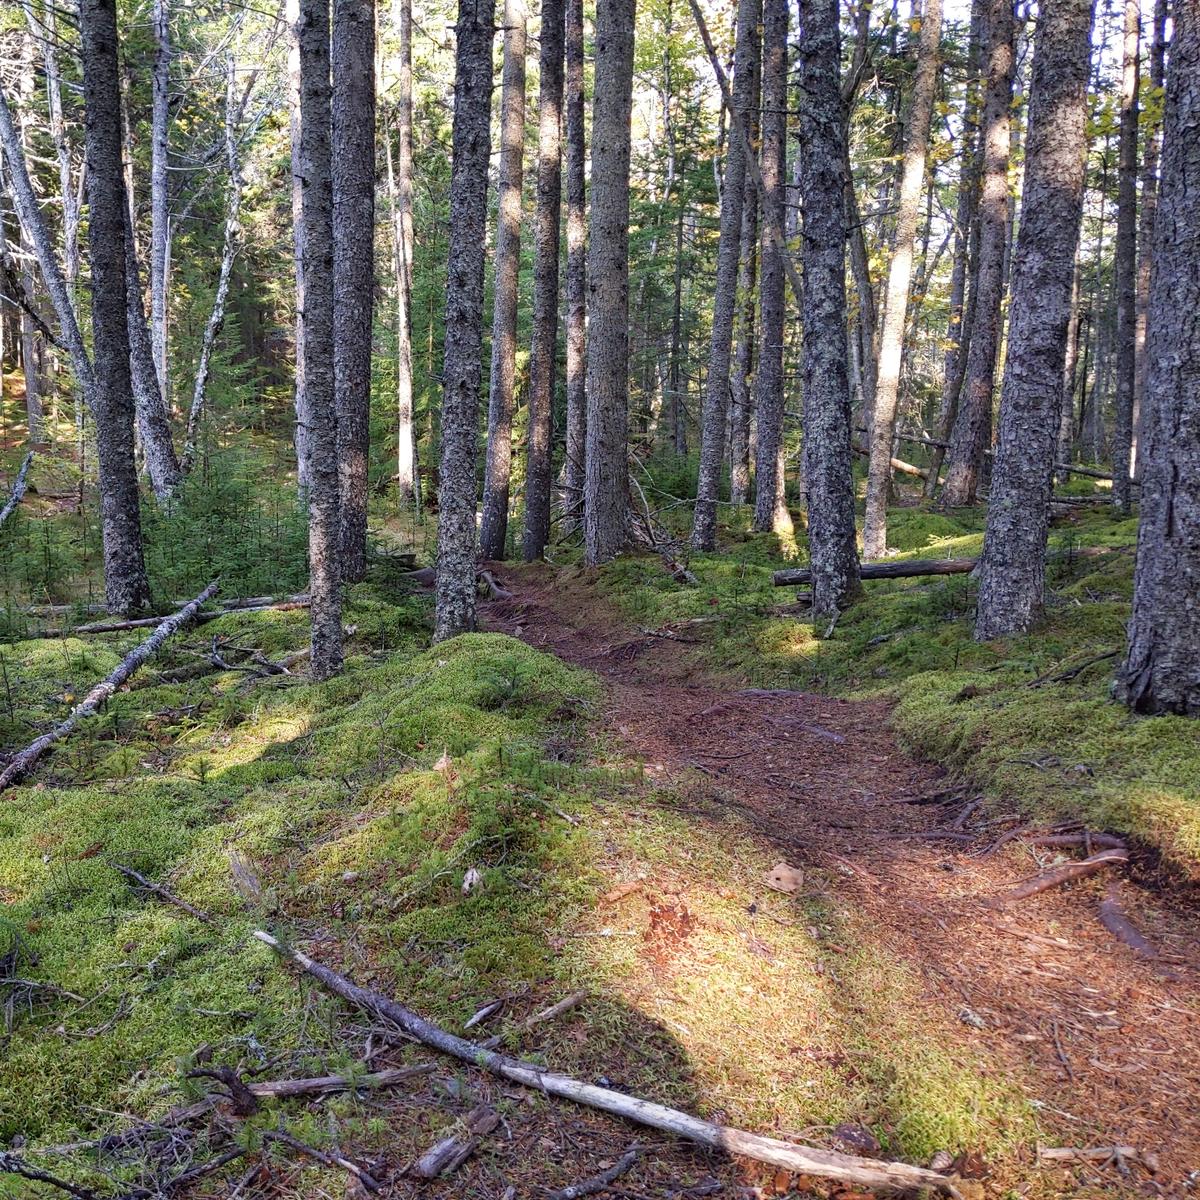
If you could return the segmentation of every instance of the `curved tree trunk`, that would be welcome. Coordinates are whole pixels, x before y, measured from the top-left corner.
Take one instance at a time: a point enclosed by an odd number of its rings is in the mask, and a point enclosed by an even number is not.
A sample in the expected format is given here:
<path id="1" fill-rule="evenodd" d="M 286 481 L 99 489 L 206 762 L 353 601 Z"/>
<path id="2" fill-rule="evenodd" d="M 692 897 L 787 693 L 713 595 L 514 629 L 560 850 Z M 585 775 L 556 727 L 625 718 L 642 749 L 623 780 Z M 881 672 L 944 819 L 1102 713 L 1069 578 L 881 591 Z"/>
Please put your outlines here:
<path id="1" fill-rule="evenodd" d="M 1024 631 L 1041 615 L 1044 599 L 1044 569 L 1053 467 L 1061 410 L 1062 383 L 1083 197 L 1086 102 L 1093 0 L 1044 0 L 1038 14 L 1019 239 L 1015 250 L 1009 332 L 996 452 L 983 551 L 977 571 L 979 590 L 975 635 L 979 641 Z"/>
<path id="2" fill-rule="evenodd" d="M 788 0 L 764 0 L 762 85 L 763 105 L 762 132 L 763 223 L 761 252 L 760 325 L 759 356 L 757 380 L 757 430 L 755 462 L 755 530 L 763 532 L 792 533 L 791 520 L 784 501 L 784 472 L 782 431 L 784 404 L 784 378 L 783 367 L 785 300 L 784 252 L 770 234 L 772 221 L 777 228 L 784 228 L 784 181 L 786 146 Z"/>
<path id="3" fill-rule="evenodd" d="M 596 21 L 596 42 L 592 132 L 591 193 L 587 278 L 590 304 L 587 336 L 584 525 L 586 560 L 590 566 L 612 559 L 627 546 L 631 534 L 628 468 L 629 332 L 628 326 L 630 161 L 635 0 L 599 0 Z"/>
<path id="4" fill-rule="evenodd" d="M 491 150 L 490 123 L 494 0 L 460 0 L 456 30 L 456 69 L 453 129 L 442 401 L 435 637 L 438 642 L 475 628 L 476 474 L 484 287 L 484 259 L 488 171 Z"/>
<path id="5" fill-rule="evenodd" d="M 845 130 L 839 84 L 840 40 L 837 0 L 800 0 L 800 87 L 805 100 L 801 110 L 800 133 L 802 151 L 801 188 L 803 219 L 803 369 L 804 469 L 807 488 L 809 549 L 813 576 L 813 616 L 817 620 L 832 618 L 860 594 L 854 520 L 854 494 L 851 463 L 851 412 L 845 348 L 846 307 L 843 167 Z"/>
<path id="6" fill-rule="evenodd" d="M 980 235 L 979 260 L 970 343 L 967 360 L 966 390 L 952 431 L 942 504 L 952 507 L 968 505 L 975 500 L 981 466 L 989 440 L 997 358 L 1000 344 L 1004 257 L 1008 212 L 1008 174 L 1015 26 L 1012 0 L 988 0 L 985 19 L 987 65 L 983 117 L 983 164 L 979 217 Z"/>
<path id="7" fill-rule="evenodd" d="M 1200 435 L 1200 210 L 1195 198 L 1200 194 L 1200 2 L 1181 0 L 1174 7 L 1174 31 L 1168 73 L 1160 183 L 1151 276 L 1148 324 L 1144 468 L 1135 586 L 1127 657 L 1118 674 L 1116 693 L 1135 711 L 1200 716 L 1200 469 L 1196 448 Z"/>
<path id="8" fill-rule="evenodd" d="M 342 642 L 339 558 L 338 443 L 334 372 L 334 234 L 331 135 L 330 25 L 328 0 L 300 0 L 295 32 L 299 71 L 299 157 L 293 159 L 300 195 L 302 221 L 303 335 L 310 452 L 309 505 L 309 552 L 311 612 L 311 674 L 320 681 L 339 673 L 342 663 Z"/>
<path id="9" fill-rule="evenodd" d="M 561 138 L 563 97 L 565 24 L 563 0 L 543 0 L 541 15 L 538 169 L 535 244 L 533 329 L 530 363 L 529 422 L 527 446 L 523 556 L 527 562 L 541 558 L 550 539 L 553 410 L 558 325 L 560 214 L 562 186 Z"/>
<path id="10" fill-rule="evenodd" d="M 501 108 L 501 133 L 493 309 L 492 351 L 482 517 L 480 531 L 481 554 L 487 559 L 505 558 L 510 492 L 521 230 L 526 69 L 526 13 L 524 0 L 504 0 L 504 57 Z"/>
<path id="11" fill-rule="evenodd" d="M 942 0 L 926 0 L 921 21 L 916 67 L 907 117 L 894 243 L 887 285 L 873 414 L 870 424 L 870 460 L 863 532 L 863 552 L 866 557 L 880 557 L 887 552 L 887 505 L 891 482 L 891 459 L 913 263 L 913 253 L 924 180 L 934 96 L 937 81 L 942 12 Z"/>
<path id="12" fill-rule="evenodd" d="M 375 0 L 334 0 L 332 50 L 333 291 L 334 385 L 336 399 L 340 572 L 342 579 L 356 582 L 365 572 L 374 270 L 375 126 Z"/>
<path id="13" fill-rule="evenodd" d="M 746 173 L 746 156 L 741 137 L 731 136 L 727 147 L 720 203 L 720 229 L 710 345 L 702 415 L 700 463 L 691 543 L 697 550 L 713 550 L 716 542 L 717 507 L 725 454 L 725 439 L 730 397 L 730 371 Z M 749 116 L 753 101 L 755 44 L 762 0 L 738 0 L 734 63 L 733 103 L 745 128 L 749 129 Z"/>

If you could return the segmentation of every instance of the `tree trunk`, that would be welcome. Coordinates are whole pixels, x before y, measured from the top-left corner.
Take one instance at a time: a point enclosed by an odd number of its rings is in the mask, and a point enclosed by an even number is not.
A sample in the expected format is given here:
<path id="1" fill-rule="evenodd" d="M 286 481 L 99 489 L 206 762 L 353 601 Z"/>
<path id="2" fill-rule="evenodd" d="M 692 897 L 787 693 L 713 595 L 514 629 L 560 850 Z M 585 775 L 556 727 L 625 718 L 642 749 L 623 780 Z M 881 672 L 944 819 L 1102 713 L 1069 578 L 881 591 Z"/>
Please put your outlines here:
<path id="1" fill-rule="evenodd" d="M 668 360 L 668 388 L 670 403 L 673 451 L 679 458 L 687 455 L 686 394 L 683 377 L 682 315 L 684 226 L 685 204 L 681 198 L 676 220 L 670 345 Z"/>
<path id="2" fill-rule="evenodd" d="M 999 425 L 983 552 L 978 570 L 979 590 L 975 634 L 978 641 L 1027 631 L 1043 610 L 1044 564 L 1049 522 L 1049 504 L 1058 431 L 1078 232 L 1082 214 L 1087 87 L 1093 0 L 1045 0 L 1039 11 L 1035 45 L 1019 241 L 1015 249 L 1009 331 Z"/>
<path id="3" fill-rule="evenodd" d="M 746 173 L 746 156 L 741 137 L 729 137 L 720 200 L 720 229 L 710 345 L 702 415 L 700 461 L 691 544 L 699 551 L 712 551 L 716 543 L 717 508 L 724 460 L 726 427 L 730 397 L 730 371 Z M 749 129 L 749 117 L 753 102 L 755 46 L 762 0 L 738 0 L 732 102 L 745 128 Z"/>
<path id="4" fill-rule="evenodd" d="M 299 155 L 293 157 L 303 225 L 301 273 L 303 280 L 303 335 L 305 370 L 304 386 L 309 422 L 309 553 L 311 613 L 311 674 L 319 681 L 339 673 L 342 665 L 342 643 L 339 553 L 338 421 L 335 397 L 333 164 L 331 140 L 330 21 L 328 0 L 300 0 L 294 35 L 299 55 Z"/>
<path id="5" fill-rule="evenodd" d="M 501 106 L 501 135 L 495 252 L 492 350 L 482 516 L 480 531 L 481 553 L 485 559 L 503 559 L 506 555 L 507 528 L 510 491 L 521 229 L 525 103 L 526 8 L 523 0 L 504 0 L 504 55 Z"/>
<path id="6" fill-rule="evenodd" d="M 942 0 L 925 0 L 915 70 L 906 126 L 894 244 L 888 278 L 873 415 L 870 425 L 870 461 L 863 533 L 863 552 L 866 557 L 882 557 L 887 551 L 887 504 L 891 481 L 891 458 L 913 262 L 913 253 L 923 187 L 934 96 L 937 83 L 942 12 Z"/>
<path id="7" fill-rule="evenodd" d="M 791 519 L 784 500 L 784 470 L 783 455 L 785 275 L 781 249 L 769 233 L 772 222 L 781 229 L 784 225 L 784 177 L 786 153 L 788 0 L 764 0 L 762 86 L 763 106 L 762 133 L 763 223 L 761 252 L 760 333 L 757 384 L 757 433 L 755 463 L 755 530 L 783 535 L 792 533 Z"/>
<path id="8" fill-rule="evenodd" d="M 1200 4 L 1195 0 L 1180 0 L 1174 7 L 1174 32 L 1169 63 L 1148 320 L 1146 407 L 1143 484 L 1133 605 L 1127 657 L 1118 674 L 1116 694 L 1135 711 L 1200 716 L 1200 489 L 1200 460 L 1195 451 L 1200 432 L 1200 386 L 1196 375 L 1200 357 L 1200 211 L 1195 199 L 1200 193 Z"/>
<path id="9" fill-rule="evenodd" d="M 635 0 L 599 0 L 596 19 L 591 178 L 592 183 L 587 274 L 589 297 L 586 378 L 586 440 L 584 498 L 585 555 L 590 566 L 612 559 L 627 546 L 631 534 L 628 471 L 629 334 L 628 330 L 630 163 Z"/>
<path id="10" fill-rule="evenodd" d="M 800 87 L 802 98 L 800 133 L 802 151 L 801 190 L 803 217 L 803 370 L 804 469 L 807 488 L 809 549 L 813 578 L 813 614 L 816 621 L 832 618 L 861 593 L 854 526 L 854 493 L 851 464 L 851 413 L 845 349 L 846 306 L 843 166 L 845 158 L 845 129 L 839 83 L 840 37 L 837 0 L 800 0 Z"/>
<path id="11" fill-rule="evenodd" d="M 305 300 L 303 267 L 304 261 L 304 232 L 302 194 L 301 135 L 301 73 L 298 41 L 294 35 L 289 41 L 288 68 L 289 123 L 292 175 L 292 192 L 291 199 L 295 281 L 294 402 L 296 421 L 294 442 L 297 461 L 297 486 L 301 499 L 307 497 L 311 487 L 311 420 L 306 391 L 306 375 L 304 322 Z M 289 28 L 295 30 L 299 25 L 301 0 L 285 0 L 285 13 Z"/>
<path id="12" fill-rule="evenodd" d="M 389 142 L 389 185 L 393 194 L 393 226 L 397 301 L 396 328 L 397 415 L 398 421 L 397 484 L 400 502 L 420 502 L 414 413 L 412 346 L 412 264 L 414 245 L 413 222 L 413 111 L 412 82 L 412 0 L 398 0 L 393 10 L 398 33 L 397 130 L 398 138 L 396 174 L 392 174 Z"/>
<path id="13" fill-rule="evenodd" d="M 1157 196 L 1159 158 L 1161 142 L 1161 119 L 1152 111 L 1143 118 L 1149 126 L 1145 133 L 1145 150 L 1143 159 L 1137 254 L 1137 268 L 1135 306 L 1135 352 L 1133 458 L 1135 475 L 1140 475 L 1138 464 L 1138 445 L 1140 441 L 1142 401 L 1146 374 L 1145 347 L 1151 261 Z M 1157 98 L 1163 86 L 1166 39 L 1165 27 L 1168 14 L 1168 0 L 1155 0 L 1149 58 L 1149 83 L 1154 100 L 1153 108 L 1157 110 Z"/>
<path id="14" fill-rule="evenodd" d="M 488 170 L 491 151 L 490 123 L 494 0 L 460 0 L 456 33 L 456 67 L 452 146 L 450 213 L 443 372 L 435 640 L 441 641 L 475 628 L 476 474 L 484 287 L 484 263 Z"/>
<path id="15" fill-rule="evenodd" d="M 1079 353 L 1080 325 L 1081 262 L 1077 246 L 1073 270 L 1060 403 L 1060 418 L 1056 454 L 1056 462 L 1068 464 L 1072 461 L 1074 435 L 1074 397 Z M 1065 482 L 1069 475 L 1064 471 L 1059 471 L 1059 482 Z"/>
<path id="16" fill-rule="evenodd" d="M 756 183 L 747 171 L 743 185 L 737 290 L 740 307 L 737 318 L 737 341 L 731 385 L 730 430 L 730 501 L 738 508 L 746 503 L 750 485 L 751 424 L 753 415 L 753 387 L 758 250 L 759 198 Z M 758 146 L 760 125 L 762 38 L 756 24 L 752 42 L 751 82 L 747 118 L 747 129 L 752 145 Z"/>
<path id="17" fill-rule="evenodd" d="M 374 276 L 375 114 L 375 0 L 334 0 L 332 51 L 333 270 L 334 394 L 336 398 L 340 577 L 349 582 L 357 581 L 365 572 Z"/>
<path id="18" fill-rule="evenodd" d="M 160 402 L 165 413 L 168 393 L 167 333 L 167 268 L 169 232 L 168 153 L 169 113 L 169 73 L 172 54 L 167 6 L 167 0 L 153 0 L 152 15 L 154 50 L 152 89 L 150 193 L 151 199 L 151 318 L 153 361 L 160 390 Z"/>
<path id="19" fill-rule="evenodd" d="M 1014 67 L 1014 43 L 1015 27 L 1012 0 L 988 0 L 985 16 L 987 65 L 983 117 L 983 161 L 979 218 L 980 233 L 979 262 L 971 337 L 967 361 L 966 392 L 952 432 L 942 503 L 950 508 L 974 503 L 985 450 L 989 442 L 996 366 L 1001 333 L 1004 255 L 1008 210 L 1009 125 Z"/>
<path id="20" fill-rule="evenodd" d="M 1116 301 L 1116 326 L 1114 347 L 1115 391 L 1113 450 L 1113 503 L 1120 512 L 1129 509 L 1131 488 L 1136 356 L 1136 283 L 1138 136 L 1138 87 L 1140 16 L 1139 0 L 1125 0 L 1125 7 L 1118 161 L 1118 207 L 1114 261 Z"/>
<path id="21" fill-rule="evenodd" d="M 535 244 L 533 329 L 530 362 L 529 423 L 527 445 L 523 558 L 534 562 L 543 556 L 550 536 L 553 409 L 558 325 L 560 214 L 562 186 L 561 140 L 563 94 L 565 25 L 563 0 L 543 0 L 541 16 L 538 166 Z"/>
<path id="22" fill-rule="evenodd" d="M 564 465 L 563 469 L 565 532 L 571 532 L 582 518 L 585 476 L 587 400 L 586 395 L 586 182 L 584 42 L 582 0 L 565 0 L 565 55 L 567 207 L 566 320 L 566 421 Z"/>
<path id="23" fill-rule="evenodd" d="M 106 601 L 112 611 L 128 614 L 147 607 L 151 599 L 144 563 L 136 470 L 134 463 L 134 406 L 130 374 L 130 349 L 126 302 L 126 199 L 122 169 L 118 41 L 115 0 L 82 0 L 79 11 L 82 47 L 89 242 L 91 264 L 94 373 L 93 403 L 100 482 Z"/>

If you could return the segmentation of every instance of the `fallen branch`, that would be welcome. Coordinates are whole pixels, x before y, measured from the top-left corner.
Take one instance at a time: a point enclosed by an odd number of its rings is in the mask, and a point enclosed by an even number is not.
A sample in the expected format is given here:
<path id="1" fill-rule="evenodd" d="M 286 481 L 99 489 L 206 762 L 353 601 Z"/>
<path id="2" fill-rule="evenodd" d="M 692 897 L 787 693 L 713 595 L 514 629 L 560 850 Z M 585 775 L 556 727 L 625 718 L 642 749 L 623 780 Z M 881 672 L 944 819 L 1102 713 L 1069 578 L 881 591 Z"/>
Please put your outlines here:
<path id="1" fill-rule="evenodd" d="M 547 1200 L 580 1200 L 584 1197 L 606 1190 L 619 1178 L 632 1168 L 643 1152 L 643 1148 L 635 1144 L 631 1146 L 614 1164 L 593 1176 L 550 1194 Z"/>
<path id="2" fill-rule="evenodd" d="M 28 1180 L 47 1184 L 79 1200 L 99 1200 L 98 1194 L 92 1190 L 80 1187 L 28 1164 L 18 1155 L 7 1152 L 0 1152 L 0 1173 L 12 1174 Z"/>
<path id="3" fill-rule="evenodd" d="M 579 1006 L 590 995 L 585 988 L 572 993 L 555 1004 L 529 1016 L 524 1023 L 525 1028 L 528 1029 L 539 1023 L 555 1019 Z"/>
<path id="4" fill-rule="evenodd" d="M 34 454 L 31 449 L 25 456 L 19 469 L 8 499 L 0 513 L 0 526 L 2 526 L 21 501 L 27 489 L 27 476 Z"/>
<path id="5" fill-rule="evenodd" d="M 878 1161 L 821 1149 L 801 1146 L 705 1121 L 679 1110 L 548 1071 L 536 1065 L 499 1054 L 451 1034 L 398 1003 L 372 990 L 361 988 L 346 977 L 318 963 L 293 946 L 285 946 L 270 934 L 259 930 L 253 936 L 296 965 L 342 999 L 399 1027 L 402 1031 L 437 1050 L 522 1085 L 673 1134 L 714 1149 L 778 1166 L 793 1172 L 850 1182 L 862 1186 L 910 1190 L 933 1188 L 961 1200 L 953 1179 L 941 1173 L 901 1163 Z"/>
<path id="6" fill-rule="evenodd" d="M 890 457 L 890 466 L 895 471 L 924 479 L 928 478 L 928 470 L 894 457 Z M 861 456 L 869 457 L 870 451 L 857 442 L 852 442 L 852 450 Z M 939 483 L 944 482 L 939 476 Z"/>
<path id="7" fill-rule="evenodd" d="M 515 598 L 513 593 L 502 586 L 491 572 L 480 568 L 477 572 L 477 577 L 488 589 L 489 598 L 496 600 L 502 600 L 507 601 Z"/>
<path id="8" fill-rule="evenodd" d="M 412 1168 L 412 1173 L 423 1179 L 429 1180 L 452 1173 L 468 1159 L 478 1146 L 480 1138 L 494 1130 L 499 1123 L 499 1117 L 494 1110 L 486 1105 L 479 1105 L 468 1113 L 463 1122 L 464 1130 L 441 1139 L 422 1154 Z"/>
<path id="9" fill-rule="evenodd" d="M 1113 835 L 1083 831 L 1078 833 L 1057 833 L 1031 834 L 1023 839 L 1027 845 L 1041 847 L 1083 847 L 1090 855 L 1094 849 L 1105 849 L 1128 850 L 1127 845 L 1124 840 Z"/>
<path id="10" fill-rule="evenodd" d="M 157 896 L 164 901 L 177 907 L 209 925 L 215 923 L 210 915 L 179 897 L 161 885 L 155 883 L 131 868 L 113 862 L 113 868 L 132 881 L 141 889 Z"/>
<path id="11" fill-rule="evenodd" d="M 1109 849 L 1081 861 L 1061 864 L 1037 876 L 1022 883 L 1003 896 L 991 901 L 995 906 L 1024 899 L 1091 875 L 1112 866 L 1128 862 L 1128 850 Z"/>
<path id="12" fill-rule="evenodd" d="M 1157 1156 L 1152 1153 L 1142 1152 L 1131 1146 L 1115 1145 L 1104 1147 L 1091 1148 L 1063 1147 L 1059 1148 L 1043 1147 L 1039 1148 L 1038 1156 L 1042 1161 L 1064 1163 L 1074 1161 L 1106 1164 L 1111 1161 L 1139 1163 L 1151 1174 L 1157 1173 L 1159 1166 Z"/>
<path id="13" fill-rule="evenodd" d="M 1117 657 L 1122 652 L 1119 648 L 1090 657 L 1072 668 L 1060 672 L 1043 675 L 1029 682 L 1026 686 L 1033 688 L 1040 687 L 1048 683 L 1065 682 L 1074 679 L 1086 669 L 1101 662 L 1107 661 Z"/>
<path id="14" fill-rule="evenodd" d="M 43 640 L 131 631 L 136 629 L 157 627 L 176 617 L 178 613 L 167 615 L 108 622 L 97 622 L 61 629 L 35 631 L 23 636 L 28 640 Z M 194 618 L 194 624 L 204 624 L 232 614 L 254 613 L 270 611 L 290 611 L 309 608 L 309 599 L 305 596 L 258 604 L 239 603 L 197 613 Z"/>
<path id="15" fill-rule="evenodd" d="M 1111 882 L 1106 889 L 1105 897 L 1099 907 L 1099 919 L 1105 928 L 1119 940 L 1145 958 L 1156 959 L 1160 956 L 1153 946 L 1128 919 L 1120 902 L 1118 886 Z"/>
<path id="16" fill-rule="evenodd" d="M 0 774 L 0 792 L 25 775 L 53 745 L 73 732 L 80 722 L 96 713 L 101 705 L 113 695 L 143 663 L 153 656 L 174 633 L 196 619 L 200 606 L 218 591 L 218 582 L 214 581 L 182 609 L 163 621 L 152 635 L 129 653 L 111 673 L 91 690 L 82 702 L 73 709 L 67 718 L 53 729 L 42 735 L 14 757 Z"/>
<path id="17" fill-rule="evenodd" d="M 264 1139 L 281 1143 L 328 1166 L 337 1166 L 354 1176 L 368 1192 L 379 1192 L 383 1187 L 373 1176 L 350 1160 L 337 1153 L 330 1154 L 310 1146 L 282 1131 L 276 1130 L 264 1133 Z"/>

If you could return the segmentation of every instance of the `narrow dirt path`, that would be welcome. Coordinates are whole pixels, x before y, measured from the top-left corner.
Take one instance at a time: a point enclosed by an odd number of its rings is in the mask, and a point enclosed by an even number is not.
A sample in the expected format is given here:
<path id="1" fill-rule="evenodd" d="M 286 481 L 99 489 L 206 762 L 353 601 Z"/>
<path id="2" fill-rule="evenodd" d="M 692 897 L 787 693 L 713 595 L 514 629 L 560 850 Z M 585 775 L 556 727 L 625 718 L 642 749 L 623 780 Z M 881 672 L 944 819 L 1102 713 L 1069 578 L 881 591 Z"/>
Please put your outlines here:
<path id="1" fill-rule="evenodd" d="M 514 598 L 484 605 L 484 623 L 600 675 L 607 688 L 606 724 L 650 774 L 681 781 L 702 779 L 795 864 L 831 867 L 841 901 L 868 919 L 880 946 L 924 979 L 923 1001 L 970 1047 L 1022 1082 L 1047 1143 L 1061 1147 L 1130 1146 L 1151 1157 L 1146 1162 L 1102 1161 L 1060 1173 L 1062 1189 L 1080 1186 L 1180 1195 L 1200 1163 L 1200 1008 L 1197 1003 L 1196 916 L 1126 881 L 1118 885 L 1127 912 L 1162 955 L 1156 962 L 1140 958 L 1103 928 L 1095 915 L 1106 881 L 1094 879 L 997 909 L 988 902 L 1039 869 L 1030 851 L 1014 843 L 993 855 L 980 855 L 1010 823 L 991 828 L 966 794 L 938 803 L 913 803 L 938 791 L 941 770 L 903 754 L 888 727 L 888 704 L 720 687 L 706 675 L 695 652 L 675 639 L 623 628 L 584 581 L 565 582 L 549 569 L 503 567 L 497 573 Z"/>

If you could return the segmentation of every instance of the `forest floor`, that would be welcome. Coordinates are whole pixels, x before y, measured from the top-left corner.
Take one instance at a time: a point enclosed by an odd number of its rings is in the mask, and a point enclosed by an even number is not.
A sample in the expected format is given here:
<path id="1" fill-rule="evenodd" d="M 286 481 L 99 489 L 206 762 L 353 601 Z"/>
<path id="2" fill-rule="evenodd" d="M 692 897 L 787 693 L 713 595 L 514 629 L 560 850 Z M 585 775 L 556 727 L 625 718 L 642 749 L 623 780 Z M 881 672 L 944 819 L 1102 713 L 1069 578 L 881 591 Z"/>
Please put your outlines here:
<path id="1" fill-rule="evenodd" d="M 838 987 L 841 960 L 852 963 L 865 952 L 914 982 L 907 1017 L 935 1040 L 942 1055 L 1025 1097 L 1037 1131 L 1036 1142 L 1013 1145 L 1009 1162 L 992 1164 L 988 1146 L 958 1155 L 958 1169 L 1026 1190 L 1040 1173 L 1043 1186 L 1176 1193 L 1193 1185 L 1200 1149 L 1200 1054 L 1196 909 L 1188 900 L 1124 880 L 1114 885 L 1127 914 L 1158 952 L 1151 960 L 1118 943 L 1096 918 L 1106 882 L 1090 880 L 1007 905 L 995 901 L 1055 858 L 1018 840 L 989 853 L 1007 822 L 993 820 L 970 789 L 938 795 L 944 770 L 902 753 L 890 728 L 887 701 L 847 701 L 816 694 L 723 686 L 685 631 L 629 629 L 583 577 L 540 567 L 498 569 L 499 580 L 515 597 L 487 605 L 486 623 L 605 680 L 605 722 L 618 752 L 640 760 L 649 779 L 678 785 L 691 831 L 676 844 L 679 857 L 690 860 L 696 842 L 730 837 L 717 814 L 730 808 L 779 859 L 805 872 L 799 895 L 840 916 L 838 930 L 812 928 L 821 970 Z M 651 930 L 664 905 L 671 910 L 670 932 L 653 942 L 659 970 L 675 976 L 705 967 L 688 943 L 691 921 L 687 891 L 648 877 L 616 886 L 614 908 L 648 909 Z M 774 970 L 771 921 L 728 936 L 750 939 L 767 972 Z M 1036 1161 L 1039 1144 L 1088 1150 L 1075 1162 Z M 843 1052 L 793 1044 L 782 1035 L 775 1049 L 780 1057 Z M 670 854 L 655 870 L 671 876 Z M 1132 1147 L 1118 1156 L 1100 1150 Z"/>

